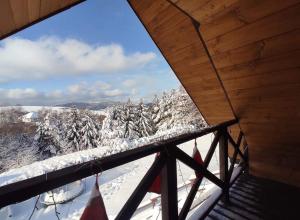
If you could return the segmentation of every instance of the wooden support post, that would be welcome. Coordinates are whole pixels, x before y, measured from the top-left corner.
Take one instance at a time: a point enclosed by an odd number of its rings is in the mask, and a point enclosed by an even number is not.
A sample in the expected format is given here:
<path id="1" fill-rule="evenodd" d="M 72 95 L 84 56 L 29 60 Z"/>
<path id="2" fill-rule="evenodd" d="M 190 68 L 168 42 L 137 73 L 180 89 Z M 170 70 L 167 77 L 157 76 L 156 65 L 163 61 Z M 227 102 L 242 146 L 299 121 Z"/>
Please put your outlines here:
<path id="1" fill-rule="evenodd" d="M 178 218 L 178 208 L 177 187 L 177 175 L 176 158 L 171 155 L 168 155 L 165 166 L 162 170 L 162 183 L 161 187 L 162 192 L 161 193 L 162 215 L 162 219 L 167 220 L 177 220 Z"/>
<path id="2" fill-rule="evenodd" d="M 221 130 L 221 135 L 219 141 L 219 157 L 220 157 L 219 161 L 220 171 L 220 178 L 225 184 L 224 183 L 225 187 L 223 189 L 223 194 L 222 201 L 226 203 L 227 202 L 229 202 L 229 185 L 228 158 L 228 142 L 227 129 L 225 128 Z"/>

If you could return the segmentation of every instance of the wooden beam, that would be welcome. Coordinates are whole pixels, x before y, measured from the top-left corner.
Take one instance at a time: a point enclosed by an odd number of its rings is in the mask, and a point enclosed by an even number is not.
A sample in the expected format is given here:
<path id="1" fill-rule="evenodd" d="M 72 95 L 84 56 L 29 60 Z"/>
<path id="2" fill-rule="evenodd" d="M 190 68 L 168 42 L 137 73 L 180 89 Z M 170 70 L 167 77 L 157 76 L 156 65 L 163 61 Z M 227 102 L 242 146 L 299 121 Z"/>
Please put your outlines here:
<path id="1" fill-rule="evenodd" d="M 226 130 L 227 135 L 225 136 L 227 136 L 229 141 L 233 147 L 237 150 L 238 153 L 245 162 L 246 160 L 246 159 L 242 152 L 240 151 L 239 147 L 234 141 L 227 131 Z"/>
<path id="2" fill-rule="evenodd" d="M 202 165 L 198 163 L 192 158 L 180 149 L 177 146 L 172 153 L 175 157 L 188 166 L 196 171 L 201 173 L 202 175 L 215 184 L 221 188 L 224 188 L 224 182 L 219 179 L 209 171 Z"/>
<path id="3" fill-rule="evenodd" d="M 164 167 L 162 170 L 162 176 L 161 174 L 162 184 L 161 204 L 162 206 L 162 219 L 167 220 L 174 220 L 178 219 L 178 206 L 177 189 L 177 185 L 176 158 L 172 156 L 168 156 Z"/>
<path id="4" fill-rule="evenodd" d="M 229 185 L 228 166 L 228 139 L 227 130 L 225 129 L 222 130 L 219 142 L 219 164 L 220 174 L 220 178 L 225 184 L 224 183 L 223 193 L 224 195 L 222 199 L 224 202 L 228 202 L 229 200 Z"/>
<path id="5" fill-rule="evenodd" d="M 72 7 L 87 0 L 79 0 L 77 1 L 72 3 L 56 10 L 48 14 L 44 15 L 43 16 L 38 18 L 38 19 L 31 22 L 22 26 L 16 27 L 13 28 L 13 29 L 1 34 L 0 39 L 1 40 L 10 36 L 33 25 L 51 17 Z"/>

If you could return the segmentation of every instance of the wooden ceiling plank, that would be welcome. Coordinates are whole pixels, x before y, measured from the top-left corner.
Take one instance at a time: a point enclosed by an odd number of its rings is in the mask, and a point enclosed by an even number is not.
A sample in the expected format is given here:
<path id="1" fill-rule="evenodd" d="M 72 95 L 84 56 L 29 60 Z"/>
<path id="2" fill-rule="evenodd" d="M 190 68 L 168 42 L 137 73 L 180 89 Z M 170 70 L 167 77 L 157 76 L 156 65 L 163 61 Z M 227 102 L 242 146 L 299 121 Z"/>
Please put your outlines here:
<path id="1" fill-rule="evenodd" d="M 198 21 L 201 24 L 206 21 L 213 20 L 215 16 L 219 16 L 227 13 L 232 10 L 238 6 L 239 0 L 221 0 L 223 1 L 217 0 L 212 0 L 210 1 L 198 9 L 191 13 L 192 17 Z"/>
<path id="2" fill-rule="evenodd" d="M 212 57 L 214 61 L 217 68 L 222 68 L 232 66 L 249 62 L 270 57 L 282 55 L 284 53 L 286 53 L 300 49 L 300 28 L 286 33 L 257 42 L 247 45 L 243 47 L 231 50 L 223 53 L 219 53 Z"/>
<path id="3" fill-rule="evenodd" d="M 48 15 L 49 14 L 53 13 L 55 11 L 59 10 L 61 7 L 61 0 L 41 0 L 40 15 L 40 17 L 43 17 Z"/>
<path id="4" fill-rule="evenodd" d="M 17 29 L 20 28 L 28 23 L 29 23 L 28 6 L 28 0 L 18 1 L 20 0 L 10 0 L 10 4 L 13 12 L 14 22 L 15 24 Z"/>
<path id="5" fill-rule="evenodd" d="M 183 0 L 170 0 L 183 10 L 188 13 L 191 14 L 195 11 L 199 10 L 202 7 L 207 4 L 207 3 L 212 0 L 187 0 L 189 1 Z"/>
<path id="6" fill-rule="evenodd" d="M 256 21 L 264 17 L 271 15 L 284 9 L 300 3 L 300 0 L 296 0 L 276 1 L 275 5 L 273 0 L 261 0 L 257 1 L 249 0 L 244 0 L 239 2 L 238 7 L 234 8 L 228 13 L 224 14 L 221 16 L 216 16 L 209 22 L 201 20 L 198 21 L 202 24 L 201 25 L 200 29 L 202 32 L 205 40 L 210 40 L 217 37 Z"/>
<path id="7" fill-rule="evenodd" d="M 291 31 L 300 28 L 300 3 L 295 6 L 287 9 L 279 12 L 279 13 L 268 16 L 258 21 L 245 26 L 244 27 L 228 33 L 218 37 L 218 38 L 206 42 L 211 54 L 221 53 L 230 50 L 238 48 L 255 42 Z"/>
<path id="8" fill-rule="evenodd" d="M 78 3 L 85 1 L 83 0 L 64 0 L 66 1 L 58 0 L 2 0 L 0 3 L 0 39 L 3 39 L 13 34 L 30 26 L 66 9 L 73 6 Z"/>
<path id="9" fill-rule="evenodd" d="M 10 1 L 8 0 L 1 0 L 0 3 L 0 12 L 1 10 L 0 17 L 0 32 L 1 36 L 5 35 L 7 33 L 12 31 L 16 28 L 15 25 L 13 14 L 10 4 Z"/>
<path id="10" fill-rule="evenodd" d="M 29 21 L 30 23 L 35 21 L 39 19 L 40 17 L 40 8 L 41 0 L 28 0 L 28 9 Z"/>
<path id="11" fill-rule="evenodd" d="M 231 79 L 252 75 L 257 75 L 265 73 L 269 73 L 273 72 L 280 71 L 287 69 L 299 68 L 300 64 L 299 62 L 300 54 L 300 50 L 295 50 L 297 51 L 292 51 L 286 54 L 281 54 L 283 55 L 263 59 L 237 65 L 227 67 L 219 69 L 219 73 L 222 79 L 222 80 L 226 81 L 227 79 Z"/>
<path id="12" fill-rule="evenodd" d="M 278 85 L 287 84 L 299 83 L 300 81 L 300 65 L 299 63 L 299 67 L 291 68 L 275 71 L 268 72 L 257 74 L 249 74 L 238 77 L 224 79 L 223 81 L 226 85 L 226 88 L 228 88 L 228 91 L 233 91 L 239 89 L 246 89 L 253 88 L 251 89 L 259 88 L 267 86 L 274 86 Z M 284 75 L 286 77 L 281 77 Z"/>

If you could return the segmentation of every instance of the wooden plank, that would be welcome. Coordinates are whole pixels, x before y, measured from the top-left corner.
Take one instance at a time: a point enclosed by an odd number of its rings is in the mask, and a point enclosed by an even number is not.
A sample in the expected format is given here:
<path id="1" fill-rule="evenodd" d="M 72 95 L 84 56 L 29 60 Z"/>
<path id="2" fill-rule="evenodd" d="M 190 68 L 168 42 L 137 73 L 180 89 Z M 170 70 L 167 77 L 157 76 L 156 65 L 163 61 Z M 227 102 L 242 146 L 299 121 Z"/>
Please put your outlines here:
<path id="1" fill-rule="evenodd" d="M 57 11 L 61 9 L 61 0 L 41 0 L 40 7 L 40 17 L 43 17 L 49 14 L 55 12 L 53 11 Z"/>
<path id="2" fill-rule="evenodd" d="M 201 23 L 212 19 L 216 16 L 221 14 L 225 14 L 233 8 L 237 7 L 237 2 L 238 4 L 239 0 L 225 0 L 221 1 L 217 0 L 211 0 L 206 3 L 207 4 L 202 4 L 201 0 L 199 3 L 192 6 L 195 9 L 189 10 L 193 18 Z"/>
<path id="3" fill-rule="evenodd" d="M 282 71 L 288 69 L 298 68 L 300 65 L 298 61 L 299 61 L 300 54 L 300 50 L 296 50 L 282 55 L 263 59 L 259 60 L 255 60 L 255 61 L 238 65 L 222 68 L 219 69 L 219 73 L 221 77 L 224 81 L 229 78 L 238 78 L 249 75 L 258 75 L 264 73 L 268 73 Z"/>
<path id="4" fill-rule="evenodd" d="M 208 21 L 200 21 L 201 25 L 200 29 L 203 36 L 205 40 L 210 40 L 217 37 L 247 25 L 265 17 L 271 15 L 284 9 L 294 5 L 300 2 L 299 0 L 295 0 L 277 1 L 274 4 L 274 0 L 252 1 L 254 0 L 242 0 L 244 1 L 239 1 L 238 5 L 229 12 L 220 16 L 216 16 Z"/>
<path id="5" fill-rule="evenodd" d="M 195 11 L 207 4 L 210 0 L 188 0 L 190 1 L 182 0 L 172 0 L 170 1 L 174 3 L 183 10 L 190 14 Z"/>
<path id="6" fill-rule="evenodd" d="M 30 23 L 35 21 L 36 20 L 40 18 L 40 8 L 41 0 L 28 0 L 28 11 L 29 21 Z"/>
<path id="7" fill-rule="evenodd" d="M 217 54 L 212 57 L 214 61 L 217 68 L 222 68 L 251 62 L 255 61 L 259 59 L 263 59 L 282 55 L 300 49 L 300 44 L 299 40 L 300 36 L 300 30 L 298 29 L 286 33 L 257 42 L 245 46 L 240 48 L 235 49 L 222 53 Z"/>
<path id="8" fill-rule="evenodd" d="M 237 90 L 241 89 L 248 90 L 260 88 L 265 88 L 265 90 L 269 89 L 274 90 L 271 88 L 277 89 L 277 86 L 286 85 L 296 84 L 300 83 L 300 74 L 299 76 L 300 64 L 299 67 L 286 69 L 277 71 L 273 71 L 264 73 L 260 73 L 256 74 L 252 72 L 249 73 L 249 75 L 243 75 L 239 77 L 235 76 L 230 78 L 226 76 L 226 80 L 224 80 L 224 85 L 228 88 L 228 92 Z"/>
<path id="9" fill-rule="evenodd" d="M 234 49 L 274 36 L 300 28 L 300 12 L 299 14 L 300 7 L 300 3 L 291 7 L 257 21 L 249 24 L 243 27 L 233 31 L 220 36 L 214 39 L 207 41 L 208 48 L 212 55 L 218 53 L 222 53 Z"/>
<path id="10" fill-rule="evenodd" d="M 85 0 L 69 1 L 75 3 L 64 7 L 55 7 L 59 5 L 63 2 L 59 0 L 40 0 L 40 1 L 34 0 L 26 0 L 22 1 L 12 0 L 12 6 L 10 5 L 10 0 L 4 0 L 0 2 L 0 39 L 3 39 L 41 21 L 50 17 L 58 13 L 84 1 Z M 43 2 L 43 6 L 39 5 L 41 1 Z M 40 8 L 44 11 L 40 14 Z M 15 18 L 18 23 L 19 24 L 15 24 Z M 12 12 L 12 7 L 13 7 L 15 13 Z M 14 19 L 14 14 L 16 15 Z M 50 10 L 53 9 L 53 11 Z"/>
<path id="11" fill-rule="evenodd" d="M 1 9 L 0 18 L 0 32 L 1 36 L 5 35 L 6 33 L 10 32 L 15 29 L 15 26 L 13 14 L 10 4 L 10 1 L 8 0 L 4 0 L 0 1 L 0 11 Z"/>
<path id="12" fill-rule="evenodd" d="M 20 0 L 10 0 L 10 4 L 12 9 L 14 20 L 15 26 L 16 28 L 20 28 L 25 25 L 29 23 L 28 6 L 28 0 L 18 1 Z"/>

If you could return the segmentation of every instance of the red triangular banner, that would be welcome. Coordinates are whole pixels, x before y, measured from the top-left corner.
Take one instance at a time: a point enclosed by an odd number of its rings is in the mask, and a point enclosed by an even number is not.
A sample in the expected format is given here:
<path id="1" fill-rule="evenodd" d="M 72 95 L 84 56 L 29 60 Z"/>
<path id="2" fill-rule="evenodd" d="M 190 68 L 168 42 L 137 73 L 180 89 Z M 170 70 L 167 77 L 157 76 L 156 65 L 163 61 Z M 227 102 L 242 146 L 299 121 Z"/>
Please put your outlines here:
<path id="1" fill-rule="evenodd" d="M 81 217 L 80 220 L 108 220 L 108 219 L 105 207 L 101 194 L 99 190 L 98 179 L 98 175 L 96 178 L 96 181 L 91 193 L 89 200 Z"/>
<path id="2" fill-rule="evenodd" d="M 197 147 L 196 143 L 195 146 L 193 150 L 193 159 L 200 164 L 203 165 L 204 163 L 202 159 L 201 155 L 197 148 Z M 195 174 L 197 178 L 201 178 L 203 175 L 200 173 L 195 171 Z"/>
<path id="3" fill-rule="evenodd" d="M 161 174 L 159 174 L 155 179 L 154 181 L 148 190 L 148 192 L 152 192 L 154 193 L 161 194 Z M 159 157 L 159 152 L 158 154 L 157 152 L 155 160 L 157 160 L 158 155 Z"/>

